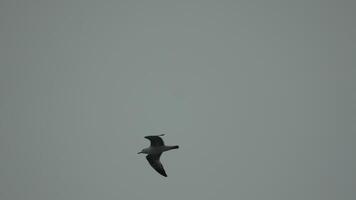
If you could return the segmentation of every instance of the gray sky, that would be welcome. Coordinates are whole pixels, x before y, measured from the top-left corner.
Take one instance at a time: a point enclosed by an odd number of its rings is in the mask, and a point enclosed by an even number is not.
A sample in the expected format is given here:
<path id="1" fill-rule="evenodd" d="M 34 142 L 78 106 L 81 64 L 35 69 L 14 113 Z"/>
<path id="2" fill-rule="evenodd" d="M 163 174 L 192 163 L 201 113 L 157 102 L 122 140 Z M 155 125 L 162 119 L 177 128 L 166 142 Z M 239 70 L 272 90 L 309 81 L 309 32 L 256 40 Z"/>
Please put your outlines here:
<path id="1" fill-rule="evenodd" d="M 220 199 L 259 200 L 350 200 L 356 198 L 355 185 L 355 107 L 356 103 L 355 74 L 355 5 L 352 1 L 320 0 L 270 0 L 217 1 L 193 0 L 172 1 L 66 0 L 1 0 L 0 8 L 0 200 L 67 200 L 168 199 L 172 200 L 191 199 L 197 200 Z M 151 169 L 144 157 L 136 153 L 150 143 L 142 137 L 146 135 L 166 133 L 165 140 L 168 145 L 180 144 L 180 148 L 161 156 L 169 178 L 164 178 Z"/>

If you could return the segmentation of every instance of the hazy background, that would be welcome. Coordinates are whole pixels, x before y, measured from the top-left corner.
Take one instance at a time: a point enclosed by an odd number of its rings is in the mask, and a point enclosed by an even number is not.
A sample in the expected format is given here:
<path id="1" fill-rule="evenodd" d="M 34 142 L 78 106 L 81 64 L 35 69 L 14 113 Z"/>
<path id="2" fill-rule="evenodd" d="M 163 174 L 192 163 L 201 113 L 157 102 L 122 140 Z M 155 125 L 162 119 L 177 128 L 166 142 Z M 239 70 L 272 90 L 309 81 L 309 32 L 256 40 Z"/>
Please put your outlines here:
<path id="1" fill-rule="evenodd" d="M 356 117 L 355 48 L 356 44 L 355 1 L 317 0 L 248 0 L 238 1 L 176 0 L 146 1 L 94 0 L 1 0 L 0 8 L 0 200 L 160 200 L 196 200 L 225 199 L 254 200 L 356 200 L 356 174 L 355 147 Z M 167 144 L 182 147 L 161 156 L 169 178 L 164 178 L 151 169 L 144 156 L 136 154 L 150 143 L 142 137 L 146 135 L 167 133 L 164 138 Z"/>

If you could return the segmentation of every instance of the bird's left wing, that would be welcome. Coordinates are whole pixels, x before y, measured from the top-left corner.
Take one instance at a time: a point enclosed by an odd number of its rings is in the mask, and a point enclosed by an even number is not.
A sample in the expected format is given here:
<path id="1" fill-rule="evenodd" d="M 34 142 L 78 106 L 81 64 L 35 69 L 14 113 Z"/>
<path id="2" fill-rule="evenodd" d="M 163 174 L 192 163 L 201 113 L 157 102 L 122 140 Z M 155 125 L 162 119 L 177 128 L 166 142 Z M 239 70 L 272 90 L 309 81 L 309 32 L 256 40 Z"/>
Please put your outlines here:
<path id="1" fill-rule="evenodd" d="M 167 175 L 164 169 L 162 163 L 161 165 L 160 158 L 161 154 L 156 154 L 158 155 L 149 154 L 151 155 L 147 155 L 146 158 L 152 167 L 153 168 L 160 174 L 163 176 L 167 177 Z"/>

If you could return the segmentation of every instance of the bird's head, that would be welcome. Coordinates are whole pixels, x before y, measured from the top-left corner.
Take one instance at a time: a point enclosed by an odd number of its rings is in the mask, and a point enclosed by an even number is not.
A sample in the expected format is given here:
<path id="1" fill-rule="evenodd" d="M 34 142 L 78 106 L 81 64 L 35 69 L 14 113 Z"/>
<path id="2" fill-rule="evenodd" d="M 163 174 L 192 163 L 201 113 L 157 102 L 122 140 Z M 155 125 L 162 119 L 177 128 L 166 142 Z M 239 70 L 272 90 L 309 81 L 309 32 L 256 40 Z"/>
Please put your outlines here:
<path id="1" fill-rule="evenodd" d="M 143 149 L 139 152 L 137 153 L 140 154 L 141 153 L 148 154 L 148 149 L 146 148 L 144 149 Z"/>

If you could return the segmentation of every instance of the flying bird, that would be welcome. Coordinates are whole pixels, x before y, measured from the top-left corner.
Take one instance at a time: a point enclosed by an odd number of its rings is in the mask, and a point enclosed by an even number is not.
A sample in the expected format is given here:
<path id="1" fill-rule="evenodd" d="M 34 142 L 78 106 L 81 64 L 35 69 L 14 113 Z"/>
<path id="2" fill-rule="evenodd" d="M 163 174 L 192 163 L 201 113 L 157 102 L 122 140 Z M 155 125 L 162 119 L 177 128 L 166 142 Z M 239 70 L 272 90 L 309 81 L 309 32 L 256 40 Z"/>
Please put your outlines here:
<path id="1" fill-rule="evenodd" d="M 174 149 L 178 149 L 179 147 L 178 145 L 170 146 L 166 146 L 160 136 L 162 136 L 165 134 L 160 134 L 162 135 L 146 136 L 144 137 L 149 140 L 150 140 L 150 147 L 146 148 L 137 153 L 139 154 L 141 153 L 148 154 L 146 157 L 149 163 L 152 167 L 154 169 L 160 174 L 163 176 L 167 177 L 167 175 L 165 171 L 161 162 L 160 161 L 160 157 L 163 152 L 168 151 Z"/>

